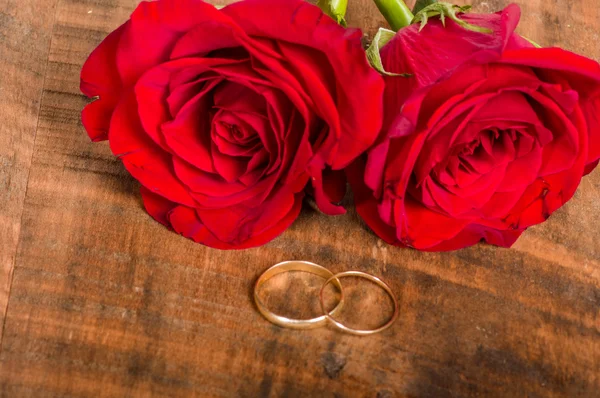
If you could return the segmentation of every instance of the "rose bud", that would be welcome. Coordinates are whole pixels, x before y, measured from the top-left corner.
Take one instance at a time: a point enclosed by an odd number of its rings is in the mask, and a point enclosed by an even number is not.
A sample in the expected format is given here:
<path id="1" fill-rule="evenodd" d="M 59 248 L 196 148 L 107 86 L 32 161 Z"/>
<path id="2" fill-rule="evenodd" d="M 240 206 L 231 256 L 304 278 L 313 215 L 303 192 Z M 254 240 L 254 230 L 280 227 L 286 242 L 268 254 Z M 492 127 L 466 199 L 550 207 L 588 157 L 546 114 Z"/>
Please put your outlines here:
<path id="1" fill-rule="evenodd" d="M 152 217 L 182 235 L 208 246 L 223 249 L 238 249 L 262 245 L 282 233 L 298 216 L 308 181 L 319 208 L 327 214 L 340 214 L 345 210 L 337 205 L 345 182 L 342 170 L 373 143 L 381 127 L 383 80 L 369 65 L 361 45 L 361 32 L 340 27 L 317 7 L 302 0 L 246 0 L 218 9 L 200 0 L 160 0 L 141 3 L 127 22 L 107 37 L 86 61 L 81 74 L 81 91 L 90 97 L 99 97 L 83 110 L 83 123 L 93 141 L 108 140 L 113 153 L 119 157 L 131 175 L 140 182 L 144 205 Z"/>
<path id="2" fill-rule="evenodd" d="M 514 32 L 520 17 L 520 7 L 513 5 L 496 14 L 464 14 L 460 23 L 479 28 L 479 32 L 466 29 L 446 16 L 445 27 L 439 18 L 430 18 L 423 28 L 417 24 L 401 29 L 381 50 L 382 67 L 390 73 L 409 73 L 409 77 L 385 76 L 384 121 L 381 135 L 365 160 L 358 161 L 348 170 L 358 213 L 380 238 L 391 244 L 431 251 L 460 249 L 482 241 L 505 247 L 511 246 L 526 228 L 544 221 L 573 196 L 583 176 L 595 167 L 600 157 L 600 67 L 597 62 L 557 48 L 538 48 Z"/>

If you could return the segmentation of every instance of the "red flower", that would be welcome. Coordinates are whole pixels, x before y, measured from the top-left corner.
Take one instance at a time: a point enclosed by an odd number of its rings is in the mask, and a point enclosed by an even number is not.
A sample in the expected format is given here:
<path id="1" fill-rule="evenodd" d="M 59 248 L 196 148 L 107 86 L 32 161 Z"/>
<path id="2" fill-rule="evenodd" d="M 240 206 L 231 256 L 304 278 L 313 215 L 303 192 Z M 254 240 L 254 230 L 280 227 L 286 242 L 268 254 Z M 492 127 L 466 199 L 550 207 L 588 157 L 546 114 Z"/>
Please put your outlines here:
<path id="1" fill-rule="evenodd" d="M 87 96 L 99 98 L 83 110 L 83 122 L 93 141 L 109 139 L 111 149 L 123 162 L 128 171 L 142 184 L 142 195 L 146 209 L 154 218 L 182 235 L 209 246 L 224 249 L 240 249 L 264 244 L 283 232 L 299 214 L 306 184 L 310 179 L 317 203 L 324 212 L 331 214 L 344 213 L 334 202 L 339 201 L 340 171 L 374 142 L 381 125 L 383 80 L 369 66 L 362 48 L 360 31 L 343 29 L 316 7 L 301 0 L 247 0 L 219 9 L 200 0 L 161 0 L 141 3 L 129 21 L 108 36 L 89 58 L 82 71 L 81 89 Z"/>
<path id="2" fill-rule="evenodd" d="M 600 156 L 600 66 L 596 62 L 557 48 L 538 49 L 514 32 L 521 10 L 514 4 L 499 13 L 487 15 L 468 14 L 461 17 L 469 23 L 491 29 L 493 34 L 471 32 L 446 19 L 446 27 L 437 19 L 429 22 L 420 33 L 414 24 L 402 30 L 381 50 L 383 65 L 387 71 L 414 74 L 409 78 L 385 77 L 383 136 L 369 152 L 367 161 L 357 161 L 349 171 L 359 214 L 380 237 L 391 244 L 433 251 L 453 250 L 472 245 L 481 240 L 500 246 L 510 247 L 526 228 L 542 222 L 572 197 L 583 175 L 594 168 Z"/>

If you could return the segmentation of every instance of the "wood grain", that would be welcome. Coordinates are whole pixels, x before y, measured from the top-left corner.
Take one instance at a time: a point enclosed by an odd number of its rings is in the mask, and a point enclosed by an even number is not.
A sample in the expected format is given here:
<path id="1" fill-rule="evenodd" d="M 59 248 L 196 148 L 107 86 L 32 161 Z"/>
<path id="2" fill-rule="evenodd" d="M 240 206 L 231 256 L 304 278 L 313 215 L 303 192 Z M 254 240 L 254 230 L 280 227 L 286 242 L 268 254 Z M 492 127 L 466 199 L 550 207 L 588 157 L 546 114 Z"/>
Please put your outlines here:
<path id="1" fill-rule="evenodd" d="M 33 151 L 30 172 L 24 160 L 20 171 L 9 170 L 9 176 L 20 179 L 14 194 L 25 197 L 20 225 L 18 204 L 8 209 L 9 225 L 21 229 L 5 240 L 10 243 L 20 236 L 0 356 L 0 395 L 8 397 L 70 396 L 75 397 L 169 396 L 309 397 L 380 397 L 501 396 L 594 397 L 600 390 L 600 171 L 586 177 L 574 199 L 542 225 L 530 229 L 510 251 L 483 245 L 451 253 L 424 253 L 387 246 L 361 226 L 355 212 L 331 219 L 306 208 L 299 220 L 281 237 L 261 248 L 237 252 L 214 251 L 177 236 L 151 220 L 141 206 L 137 186 L 104 144 L 90 143 L 78 119 L 86 100 L 79 92 L 79 71 L 89 52 L 136 7 L 137 0 L 57 0 L 47 65 L 23 80 L 23 87 L 0 80 L 2 91 L 39 93 L 44 85 L 38 122 L 32 111 L 24 118 L 5 118 L 7 109 L 0 109 L 6 132 L 25 127 L 30 135 L 12 149 L 25 159 Z M 299 332 L 281 329 L 264 321 L 251 303 L 251 287 L 260 273 L 273 263 L 293 258 L 317 262 L 333 270 L 360 269 L 383 277 L 400 297 L 401 317 L 393 328 L 377 336 L 362 338 L 345 335 L 330 328 Z M 546 45 L 558 45 L 600 60 L 597 0 L 520 0 L 524 16 L 519 32 Z M 349 23 L 372 33 L 383 22 L 370 0 L 350 0 Z M 314 289 L 317 284 L 289 280 L 290 305 L 315 305 L 292 286 L 301 282 Z M 486 12 L 501 9 L 508 1 L 475 1 L 475 9 Z M 45 55 L 37 46 L 30 59 L 15 54 L 34 68 Z M 7 51 L 7 34 L 20 35 L 0 25 L 0 51 Z M 13 107 L 18 102 L 9 96 L 0 100 Z M 43 16 L 53 11 L 53 4 L 41 7 Z M 22 0 L 19 4 L 40 5 L 36 0 Z M 3 10 L 12 3 L 0 0 Z M 37 122 L 37 140 L 31 140 Z"/>
<path id="2" fill-rule="evenodd" d="M 24 2 L 13 0 L 0 0 L 0 177 L 0 322 L 2 326 L 8 301 L 21 223 L 21 219 L 36 129 L 49 48 L 52 31 L 56 0 L 45 1 L 37 8 L 33 2 Z M 2 338 L 2 331 L 0 327 L 0 342 Z"/>

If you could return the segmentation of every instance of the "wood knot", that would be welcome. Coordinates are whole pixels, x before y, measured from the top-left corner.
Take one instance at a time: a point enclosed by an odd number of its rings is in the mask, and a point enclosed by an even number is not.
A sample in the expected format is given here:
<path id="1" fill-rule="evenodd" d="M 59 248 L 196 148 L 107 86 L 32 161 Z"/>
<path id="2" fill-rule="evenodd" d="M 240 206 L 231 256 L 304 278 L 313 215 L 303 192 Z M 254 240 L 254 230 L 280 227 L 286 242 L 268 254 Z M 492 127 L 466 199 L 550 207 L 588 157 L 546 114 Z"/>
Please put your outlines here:
<path id="1" fill-rule="evenodd" d="M 326 352 L 322 354 L 321 359 L 325 372 L 330 379 L 334 379 L 338 378 L 341 372 L 346 364 L 346 358 L 338 354 L 330 352 Z"/>

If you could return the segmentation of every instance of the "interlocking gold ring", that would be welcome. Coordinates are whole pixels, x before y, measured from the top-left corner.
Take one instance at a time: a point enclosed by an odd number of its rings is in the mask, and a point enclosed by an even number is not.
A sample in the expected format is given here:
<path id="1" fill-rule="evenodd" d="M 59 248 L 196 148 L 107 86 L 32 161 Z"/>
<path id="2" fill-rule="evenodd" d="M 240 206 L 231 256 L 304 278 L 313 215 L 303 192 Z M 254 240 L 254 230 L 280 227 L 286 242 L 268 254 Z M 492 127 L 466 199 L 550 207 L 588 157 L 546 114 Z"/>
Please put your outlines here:
<path id="1" fill-rule="evenodd" d="M 333 275 L 327 280 L 321 289 L 319 295 L 320 303 L 324 316 L 328 320 L 339 329 L 348 333 L 361 336 L 372 335 L 383 331 L 390 327 L 395 322 L 399 315 L 398 304 L 397 300 L 393 293 L 392 289 L 384 282 L 380 279 L 372 275 L 358 271 L 348 271 Z M 326 286 L 333 281 L 337 281 L 339 284 L 339 279 L 353 276 L 363 278 L 372 281 L 386 291 L 392 300 L 394 307 L 394 311 L 390 319 L 382 326 L 376 329 L 366 330 L 354 329 L 347 326 L 333 318 L 331 313 L 326 313 L 323 297 L 323 293 Z"/>
<path id="2" fill-rule="evenodd" d="M 294 329 L 310 329 L 324 326 L 327 322 L 327 315 L 334 314 L 342 308 L 343 304 L 343 293 L 341 283 L 334 277 L 332 272 L 321 266 L 310 262 L 302 261 L 287 261 L 275 265 L 271 267 L 262 274 L 255 283 L 254 292 L 254 299 L 257 307 L 261 314 L 268 320 L 274 324 L 284 327 Z M 267 280 L 276 275 L 283 273 L 296 271 L 311 273 L 319 276 L 327 280 L 327 284 L 332 283 L 340 290 L 340 300 L 336 307 L 329 313 L 324 309 L 324 304 L 321 298 L 321 307 L 325 315 L 310 319 L 297 319 L 289 318 L 276 314 L 269 310 L 260 299 L 258 295 L 258 290 Z"/>

